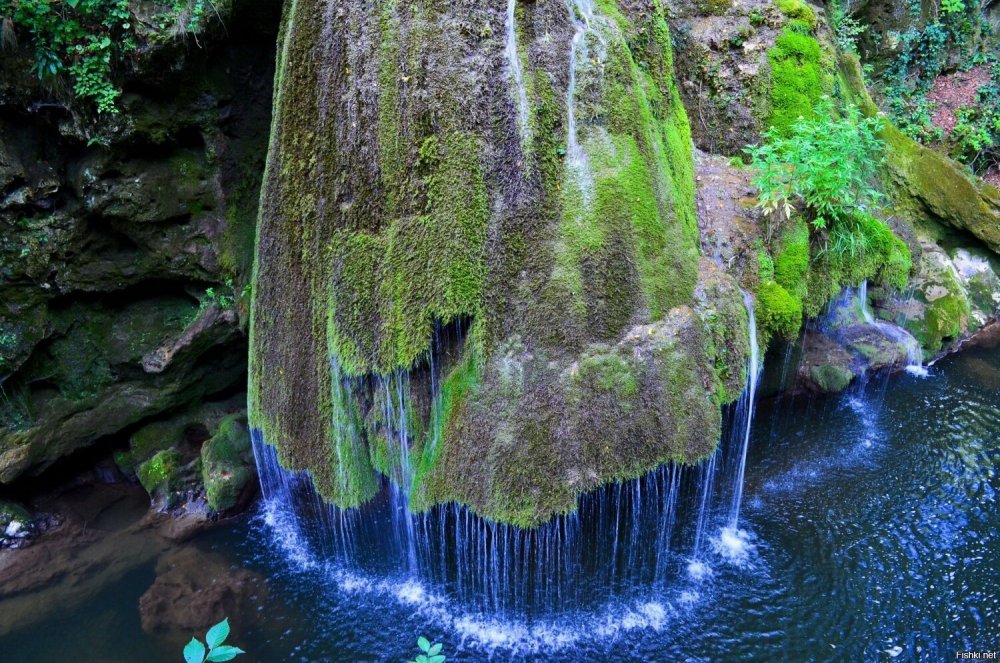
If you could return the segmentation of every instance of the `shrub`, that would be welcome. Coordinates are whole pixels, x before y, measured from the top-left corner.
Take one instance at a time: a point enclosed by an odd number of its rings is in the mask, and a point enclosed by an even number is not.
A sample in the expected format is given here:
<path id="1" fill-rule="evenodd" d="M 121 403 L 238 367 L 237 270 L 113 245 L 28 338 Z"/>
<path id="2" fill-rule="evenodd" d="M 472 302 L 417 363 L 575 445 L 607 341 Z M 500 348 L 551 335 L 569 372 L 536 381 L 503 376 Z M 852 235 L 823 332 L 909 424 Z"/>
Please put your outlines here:
<path id="1" fill-rule="evenodd" d="M 874 185 L 882 154 L 882 144 L 877 134 L 882 122 L 880 118 L 863 118 L 855 106 L 848 106 L 843 117 L 835 117 L 830 101 L 825 99 L 815 110 L 815 119 L 800 117 L 792 124 L 790 134 L 786 137 L 773 127 L 766 134 L 768 142 L 761 146 L 747 149 L 754 174 L 754 184 L 759 191 L 758 205 L 774 218 L 787 219 L 796 205 L 804 205 L 809 220 L 814 229 L 823 230 L 868 209 L 882 197 Z"/>
<path id="2" fill-rule="evenodd" d="M 35 66 L 38 77 L 44 79 L 68 73 L 76 96 L 93 101 L 98 112 L 117 113 L 116 101 L 122 92 L 111 80 L 113 60 L 136 49 L 131 30 L 131 16 L 127 0 L 0 0 L 0 16 L 9 18 L 17 28 L 29 34 L 35 53 Z"/>
<path id="3" fill-rule="evenodd" d="M 122 92 L 113 79 L 113 69 L 137 48 L 136 35 L 128 0 L 0 0 L 0 20 L 9 20 L 16 33 L 27 34 L 34 49 L 34 68 L 39 79 L 47 79 L 65 75 L 70 79 L 75 96 L 93 103 L 98 113 L 118 114 L 117 101 Z M 196 31 L 201 28 L 206 14 L 216 10 L 212 0 L 153 0 L 152 5 L 162 5 L 163 10 L 154 17 L 159 30 Z"/>

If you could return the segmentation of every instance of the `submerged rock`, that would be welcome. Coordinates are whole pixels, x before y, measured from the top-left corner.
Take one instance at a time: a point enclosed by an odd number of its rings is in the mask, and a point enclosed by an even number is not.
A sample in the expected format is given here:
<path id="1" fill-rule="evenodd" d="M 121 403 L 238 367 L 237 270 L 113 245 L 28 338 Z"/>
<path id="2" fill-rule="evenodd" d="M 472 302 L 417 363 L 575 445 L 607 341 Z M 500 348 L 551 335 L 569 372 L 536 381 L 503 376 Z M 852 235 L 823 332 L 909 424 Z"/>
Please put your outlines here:
<path id="1" fill-rule="evenodd" d="M 202 552 L 190 546 L 172 551 L 160 558 L 156 566 L 156 578 L 152 585 L 140 598 L 139 605 L 143 631 L 150 634 L 182 633 L 188 638 L 192 632 L 200 632 L 227 617 L 237 629 L 252 627 L 261 618 L 257 606 L 266 599 L 267 587 L 263 576 L 244 569 L 233 568 L 229 560 L 221 556 Z"/>

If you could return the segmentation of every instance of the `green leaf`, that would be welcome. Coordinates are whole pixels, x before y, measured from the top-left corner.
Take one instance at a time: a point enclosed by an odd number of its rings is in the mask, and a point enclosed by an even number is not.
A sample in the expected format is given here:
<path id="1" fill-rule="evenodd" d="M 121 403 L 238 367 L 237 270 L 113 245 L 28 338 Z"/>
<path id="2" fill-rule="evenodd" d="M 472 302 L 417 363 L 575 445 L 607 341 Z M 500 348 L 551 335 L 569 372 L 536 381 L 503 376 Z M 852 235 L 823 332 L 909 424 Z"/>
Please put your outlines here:
<path id="1" fill-rule="evenodd" d="M 213 663 L 228 661 L 233 660 L 236 656 L 246 653 L 241 649 L 233 646 L 223 645 L 212 650 L 205 661 Z"/>
<path id="2" fill-rule="evenodd" d="M 69 7 L 75 8 L 79 5 L 79 0 L 64 0 L 71 6 Z"/>
<path id="3" fill-rule="evenodd" d="M 204 644 L 199 641 L 195 638 L 192 639 L 185 647 L 183 652 L 185 663 L 203 663 L 205 658 L 206 649 Z"/>
<path id="4" fill-rule="evenodd" d="M 427 663 L 443 663 L 447 658 L 443 655 L 437 655 L 429 658 Z"/>
<path id="5" fill-rule="evenodd" d="M 424 636 L 419 636 L 417 643 L 419 648 L 424 652 L 429 652 L 430 646 L 431 648 L 431 644 Z"/>
<path id="6" fill-rule="evenodd" d="M 209 648 L 214 650 L 222 644 L 228 636 L 230 632 L 230 627 L 228 621 L 228 617 L 209 629 L 206 635 L 206 642 Z"/>
<path id="7" fill-rule="evenodd" d="M 442 643 L 437 643 L 432 646 L 426 653 L 430 656 L 434 656 L 440 653 L 442 647 Z"/>

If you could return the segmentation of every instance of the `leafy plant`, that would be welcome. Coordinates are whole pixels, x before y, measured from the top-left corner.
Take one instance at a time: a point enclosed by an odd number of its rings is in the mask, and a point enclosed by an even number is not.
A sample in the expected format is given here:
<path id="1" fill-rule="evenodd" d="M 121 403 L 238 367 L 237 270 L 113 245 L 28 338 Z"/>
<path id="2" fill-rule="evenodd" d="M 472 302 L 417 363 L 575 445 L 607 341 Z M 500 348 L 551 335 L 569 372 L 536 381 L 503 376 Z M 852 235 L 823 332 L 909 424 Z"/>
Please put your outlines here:
<path id="1" fill-rule="evenodd" d="M 135 50 L 135 43 L 131 31 L 131 14 L 126 0 L 0 0 L 0 16 L 9 18 L 16 28 L 28 33 L 35 51 L 35 70 L 38 77 L 44 79 L 68 74 L 76 96 L 94 101 L 98 112 L 114 114 L 118 112 L 116 101 L 122 92 L 111 80 L 112 67 L 115 60 Z"/>
<path id="2" fill-rule="evenodd" d="M 34 70 L 40 80 L 67 76 L 77 97 L 91 101 L 99 113 L 118 114 L 117 101 L 122 91 L 113 79 L 114 70 L 137 48 L 133 19 L 128 0 L 0 0 L 0 20 L 9 21 L 16 33 L 27 34 L 34 49 Z M 158 28 L 164 33 L 170 28 L 180 31 L 198 32 L 210 11 L 218 12 L 212 0 L 153 0 L 154 5 L 165 5 L 166 9 L 155 17 Z"/>
<path id="3" fill-rule="evenodd" d="M 966 8 L 963 0 L 941 0 L 941 4 L 940 8 L 942 13 L 947 14 L 952 14 L 964 12 Z"/>
<path id="4" fill-rule="evenodd" d="M 834 22 L 836 29 L 836 40 L 841 50 L 848 52 L 857 52 L 857 39 L 868 30 L 867 26 L 863 24 L 852 16 L 846 14 L 842 11 L 834 11 Z M 839 10 L 839 4 L 835 8 Z"/>
<path id="5" fill-rule="evenodd" d="M 229 636 L 230 630 L 228 619 L 224 620 L 213 626 L 206 634 L 204 644 L 195 637 L 186 645 L 183 652 L 185 663 L 219 663 L 232 660 L 237 656 L 245 653 L 242 649 L 224 644 L 225 639 Z"/>
<path id="6" fill-rule="evenodd" d="M 445 655 L 441 654 L 442 644 L 438 643 L 431 644 L 425 637 L 420 636 L 417 641 L 418 646 L 422 653 L 409 663 L 444 663 L 446 659 Z"/>
<path id="7" fill-rule="evenodd" d="M 802 205 L 812 226 L 818 230 L 823 230 L 873 206 L 882 198 L 875 186 L 877 167 L 881 160 L 882 144 L 877 134 L 881 126 L 881 118 L 863 118 L 855 106 L 848 106 L 842 116 L 835 116 L 830 100 L 824 99 L 816 109 L 815 119 L 798 118 L 792 125 L 790 134 L 786 138 L 773 128 L 766 135 L 768 143 L 745 150 L 750 154 L 755 186 L 759 189 L 758 206 L 766 211 L 771 218 L 787 219 L 796 206 Z"/>

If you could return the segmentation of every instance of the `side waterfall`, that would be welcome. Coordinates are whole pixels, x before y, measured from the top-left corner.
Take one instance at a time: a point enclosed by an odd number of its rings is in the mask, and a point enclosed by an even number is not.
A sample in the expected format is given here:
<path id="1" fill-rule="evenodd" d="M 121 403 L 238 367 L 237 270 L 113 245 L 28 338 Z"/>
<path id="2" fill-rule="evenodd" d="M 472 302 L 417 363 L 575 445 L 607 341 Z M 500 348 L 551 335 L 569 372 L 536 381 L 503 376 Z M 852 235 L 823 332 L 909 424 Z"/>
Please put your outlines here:
<path id="1" fill-rule="evenodd" d="M 734 492 L 729 514 L 729 527 L 735 530 L 738 522 L 742 499 L 747 457 L 752 423 L 755 409 L 756 390 L 762 367 L 760 360 L 753 297 L 748 293 L 744 291 L 743 296 L 748 315 L 750 358 L 748 369 L 747 386 L 741 398 L 738 411 L 746 411 L 742 424 L 742 437 L 740 449 L 738 469 L 734 486 Z"/>
<path id="2" fill-rule="evenodd" d="M 508 0 L 505 31 L 506 29 L 505 51 L 506 57 L 514 85 L 517 105 L 517 120 L 522 144 L 528 144 L 530 137 L 529 110 L 527 95 L 517 43 L 515 10 L 516 6 L 516 0 Z"/>
<path id="3" fill-rule="evenodd" d="M 866 323 L 876 328 L 882 334 L 894 342 L 900 344 L 906 351 L 907 359 L 906 372 L 919 377 L 926 377 L 929 373 L 923 365 L 923 353 L 919 342 L 908 332 L 904 329 L 891 323 L 876 320 L 868 304 L 867 288 L 868 284 L 866 279 L 858 288 L 858 298 L 862 316 Z"/>

